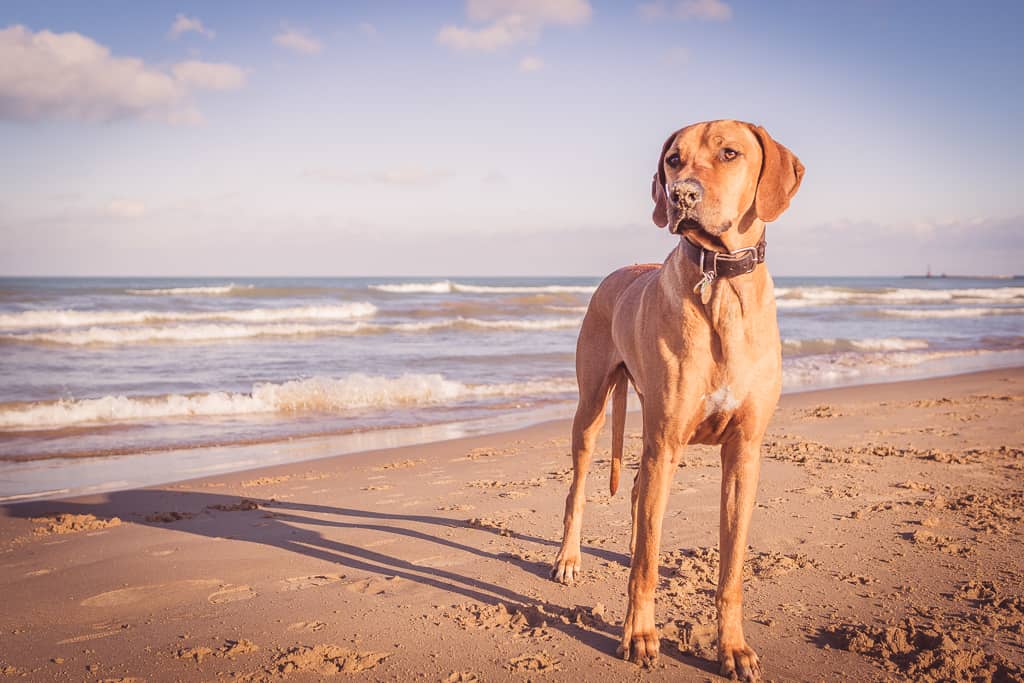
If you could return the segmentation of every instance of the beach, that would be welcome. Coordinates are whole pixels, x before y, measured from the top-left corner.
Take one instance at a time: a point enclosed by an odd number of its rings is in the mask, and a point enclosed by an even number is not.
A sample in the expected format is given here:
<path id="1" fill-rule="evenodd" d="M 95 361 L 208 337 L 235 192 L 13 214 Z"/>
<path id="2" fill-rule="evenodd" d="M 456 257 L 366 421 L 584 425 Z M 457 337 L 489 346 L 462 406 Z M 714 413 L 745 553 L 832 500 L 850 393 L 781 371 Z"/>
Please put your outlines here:
<path id="1" fill-rule="evenodd" d="M 606 428 L 588 483 L 583 535 L 584 575 L 574 587 L 555 584 L 547 576 L 561 536 L 561 516 L 571 470 L 568 423 L 562 418 L 504 432 L 288 463 L 158 486 L 0 507 L 0 677 L 30 680 L 210 681 L 319 680 L 329 677 L 392 681 L 597 680 L 715 680 L 714 584 L 717 564 L 719 463 L 715 448 L 691 446 L 676 474 L 665 522 L 657 605 L 663 652 L 655 668 L 645 671 L 616 657 L 625 605 L 630 524 L 628 489 L 608 496 L 608 432 Z M 784 394 L 767 436 L 745 574 L 745 630 L 770 680 L 1024 680 L 1024 450 L 1024 367 Z M 631 412 L 626 433 L 626 474 L 635 467 L 640 441 L 638 414 Z"/>

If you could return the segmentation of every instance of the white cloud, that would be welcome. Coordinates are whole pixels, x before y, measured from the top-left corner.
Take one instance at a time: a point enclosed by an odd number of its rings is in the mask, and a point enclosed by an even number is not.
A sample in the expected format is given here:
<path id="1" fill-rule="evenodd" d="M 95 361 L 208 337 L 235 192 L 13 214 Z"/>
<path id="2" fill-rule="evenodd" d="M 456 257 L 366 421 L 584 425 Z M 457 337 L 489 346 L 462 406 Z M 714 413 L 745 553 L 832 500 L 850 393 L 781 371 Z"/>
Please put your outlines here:
<path id="1" fill-rule="evenodd" d="M 246 81 L 246 74 L 240 67 L 227 63 L 211 63 L 191 60 L 176 64 L 172 68 L 173 74 L 181 83 L 199 88 L 211 90 L 228 90 L 243 87 Z"/>
<path id="2" fill-rule="evenodd" d="M 714 21 L 726 21 L 732 18 L 732 8 L 726 3 L 721 0 L 677 0 L 673 2 L 667 2 L 662 0 L 640 4 L 640 11 L 645 17 L 652 18 L 696 19 Z"/>
<path id="3" fill-rule="evenodd" d="M 523 72 L 534 72 L 543 69 L 545 65 L 544 61 L 540 58 L 535 56 L 526 56 L 519 62 L 519 70 Z"/>
<path id="4" fill-rule="evenodd" d="M 282 31 L 271 38 L 273 42 L 278 45 L 302 54 L 316 54 L 322 51 L 322 43 L 317 39 L 308 33 L 294 28 L 282 27 Z"/>
<path id="5" fill-rule="evenodd" d="M 592 11 L 588 0 L 467 0 L 466 13 L 471 23 L 484 25 L 475 27 L 448 25 L 441 28 L 437 37 L 438 43 L 457 50 L 494 51 L 514 44 L 537 41 L 545 25 L 577 25 L 587 22 L 590 18 Z"/>
<path id="6" fill-rule="evenodd" d="M 365 37 L 373 38 L 378 35 L 378 31 L 375 25 L 371 23 L 367 22 L 362 22 L 357 25 L 359 30 Z"/>
<path id="7" fill-rule="evenodd" d="M 302 176 L 325 182 L 342 184 L 363 185 L 377 184 L 382 185 L 425 186 L 436 185 L 452 177 L 454 173 L 447 169 L 437 169 L 408 166 L 399 168 L 377 171 L 360 172 L 339 170 L 328 168 L 314 168 L 303 172 Z"/>
<path id="8" fill-rule="evenodd" d="M 228 64 L 211 64 L 195 61 L 174 65 L 169 73 L 146 64 L 141 59 L 113 56 L 108 48 L 79 33 L 56 34 L 45 30 L 34 33 L 23 26 L 17 25 L 0 30 L 0 119 L 26 121 L 53 119 L 93 122 L 106 122 L 124 119 L 145 119 L 177 124 L 191 124 L 201 121 L 201 116 L 189 100 L 192 89 L 221 89 L 240 86 L 245 81 L 241 70 Z"/>
<path id="9" fill-rule="evenodd" d="M 129 219 L 139 218 L 145 215 L 146 211 L 146 206 L 142 203 L 137 201 L 125 199 L 112 200 L 106 207 L 105 212 L 106 215 L 114 218 Z"/>
<path id="10" fill-rule="evenodd" d="M 168 33 L 168 37 L 172 39 L 176 39 L 186 32 L 195 32 L 212 40 L 216 35 L 215 31 L 205 27 L 201 20 L 196 17 L 189 17 L 183 14 L 178 14 L 175 19 Z"/>

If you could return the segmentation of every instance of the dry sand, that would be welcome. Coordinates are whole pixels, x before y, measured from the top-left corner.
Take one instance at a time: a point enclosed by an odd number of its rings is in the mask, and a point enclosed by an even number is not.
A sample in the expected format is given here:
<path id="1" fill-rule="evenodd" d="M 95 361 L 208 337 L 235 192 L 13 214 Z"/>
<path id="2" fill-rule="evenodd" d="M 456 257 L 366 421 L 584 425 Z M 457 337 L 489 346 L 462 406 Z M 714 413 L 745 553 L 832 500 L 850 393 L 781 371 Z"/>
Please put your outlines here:
<path id="1" fill-rule="evenodd" d="M 584 525 L 584 577 L 575 587 L 562 587 L 546 578 L 560 538 L 562 508 L 570 470 L 567 423 L 556 422 L 496 435 L 320 460 L 123 493 L 0 508 L 0 676 L 33 680 L 359 680 L 494 681 L 715 680 L 713 615 L 719 469 L 716 450 L 692 446 L 675 479 L 665 530 L 657 613 L 662 629 L 662 658 L 648 671 L 616 659 L 628 570 L 628 490 L 611 499 L 607 493 L 607 433 L 590 479 Z M 785 396 L 769 432 L 752 532 L 745 593 L 747 638 L 762 656 L 768 680 L 1022 680 L 1024 661 L 1024 369 Z M 639 442 L 637 415 L 629 416 L 627 460 L 634 468 Z"/>

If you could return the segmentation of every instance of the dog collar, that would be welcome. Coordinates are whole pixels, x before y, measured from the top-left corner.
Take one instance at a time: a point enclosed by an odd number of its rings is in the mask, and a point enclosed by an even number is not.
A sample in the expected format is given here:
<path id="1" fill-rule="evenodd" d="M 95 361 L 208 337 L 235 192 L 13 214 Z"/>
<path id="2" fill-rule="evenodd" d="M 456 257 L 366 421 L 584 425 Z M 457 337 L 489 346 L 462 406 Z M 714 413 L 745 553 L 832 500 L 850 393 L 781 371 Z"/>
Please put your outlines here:
<path id="1" fill-rule="evenodd" d="M 734 277 L 752 272 L 759 264 L 765 262 L 766 242 L 763 234 L 757 245 L 728 252 L 718 252 L 707 249 L 684 236 L 683 245 L 688 257 L 697 264 L 702 276 L 692 290 L 700 295 L 703 303 L 707 303 L 706 299 L 710 297 L 710 284 L 719 277 Z"/>

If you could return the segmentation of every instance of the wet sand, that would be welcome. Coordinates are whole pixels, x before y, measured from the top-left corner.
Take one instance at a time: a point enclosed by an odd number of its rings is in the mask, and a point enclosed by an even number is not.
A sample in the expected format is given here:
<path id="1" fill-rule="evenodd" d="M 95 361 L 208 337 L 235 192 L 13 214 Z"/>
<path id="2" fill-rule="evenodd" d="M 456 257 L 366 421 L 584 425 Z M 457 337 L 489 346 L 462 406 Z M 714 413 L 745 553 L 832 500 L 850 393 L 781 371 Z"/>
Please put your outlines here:
<path id="1" fill-rule="evenodd" d="M 616 659 L 628 576 L 629 490 L 608 497 L 607 429 L 589 481 L 584 526 L 584 577 L 573 587 L 560 586 L 547 578 L 561 533 L 562 508 L 571 470 L 568 424 L 562 420 L 507 433 L 331 458 L 100 496 L 0 507 L 0 676 L 26 680 L 239 681 L 324 679 L 457 681 L 496 680 L 645 680 L 702 681 L 715 679 L 713 590 L 717 565 L 718 455 L 710 447 L 691 447 L 676 475 L 665 524 L 657 614 L 662 630 L 662 657 L 651 671 Z M 1024 680 L 1024 368 L 936 379 L 803 393 L 784 396 L 767 438 L 745 583 L 745 629 L 771 680 Z M 634 468 L 640 445 L 638 415 L 629 416 L 626 465 Z"/>

